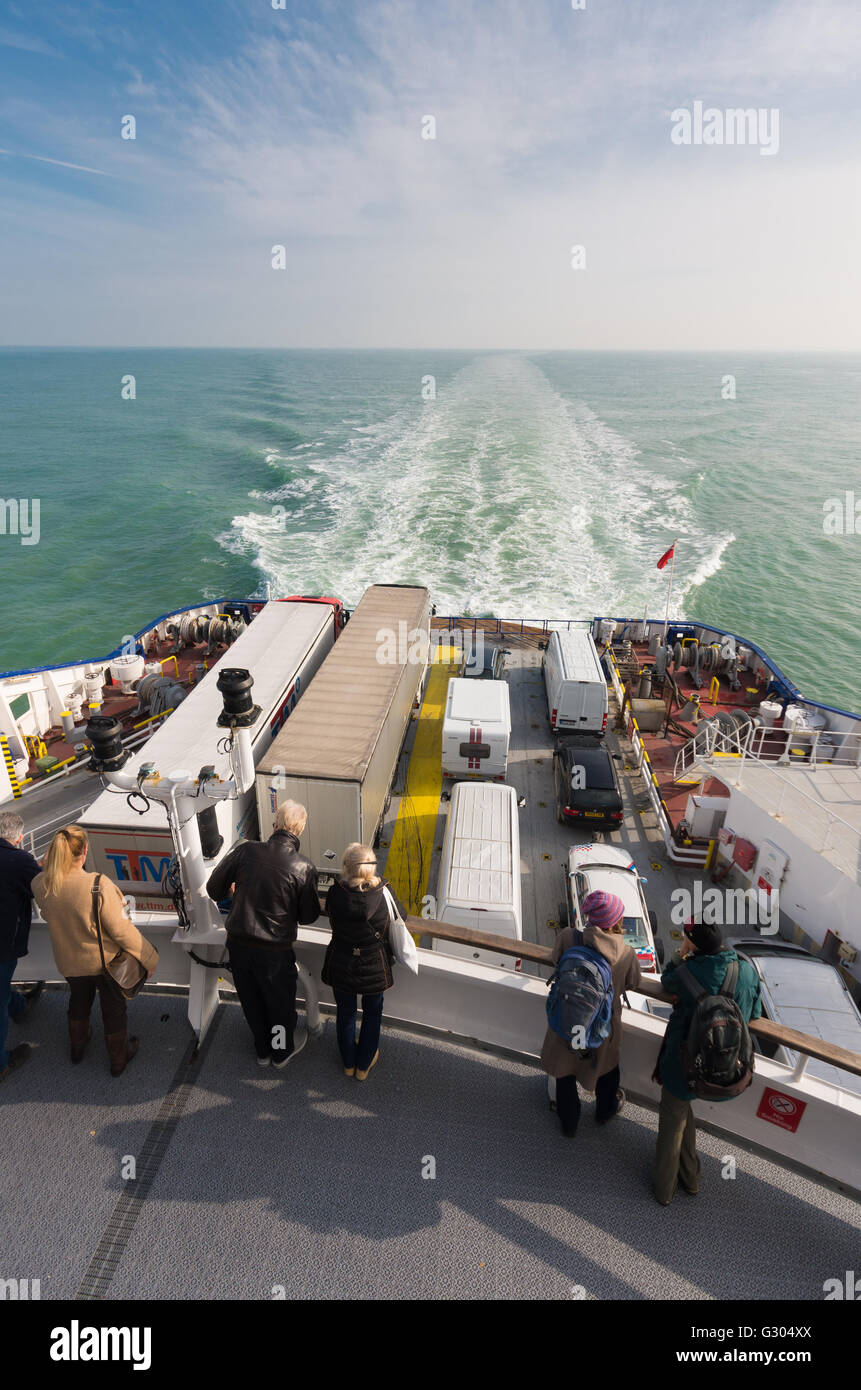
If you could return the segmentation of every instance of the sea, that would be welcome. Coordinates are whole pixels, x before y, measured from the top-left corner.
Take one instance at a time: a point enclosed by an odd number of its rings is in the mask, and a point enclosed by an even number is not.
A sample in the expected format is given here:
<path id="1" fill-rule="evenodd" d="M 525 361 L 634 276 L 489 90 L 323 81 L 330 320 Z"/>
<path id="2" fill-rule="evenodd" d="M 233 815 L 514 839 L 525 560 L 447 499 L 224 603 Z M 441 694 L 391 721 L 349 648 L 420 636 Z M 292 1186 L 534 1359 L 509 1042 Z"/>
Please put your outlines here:
<path id="1" fill-rule="evenodd" d="M 861 355 L 810 354 L 390 350 L 78 349 L 0 349 L 0 671 L 98 658 L 163 612 L 202 600 L 299 593 L 336 595 L 352 606 L 373 582 L 421 582 L 429 587 L 439 613 L 517 618 L 665 617 L 670 566 L 658 571 L 657 560 L 676 542 L 670 619 L 699 619 L 759 644 L 805 694 L 837 707 L 860 710 L 861 482 L 858 462 Z"/>

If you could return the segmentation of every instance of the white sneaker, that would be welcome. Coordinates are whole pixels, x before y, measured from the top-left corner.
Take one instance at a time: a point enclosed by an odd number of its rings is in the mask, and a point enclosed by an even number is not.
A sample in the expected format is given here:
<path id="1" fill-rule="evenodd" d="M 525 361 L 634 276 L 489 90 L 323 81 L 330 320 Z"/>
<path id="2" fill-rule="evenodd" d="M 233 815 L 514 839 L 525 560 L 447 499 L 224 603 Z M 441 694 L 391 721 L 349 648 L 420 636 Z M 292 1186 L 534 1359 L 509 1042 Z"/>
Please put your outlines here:
<path id="1" fill-rule="evenodd" d="M 276 1062 L 274 1053 L 272 1059 L 272 1066 L 276 1069 L 283 1069 L 303 1050 L 308 1040 L 308 1030 L 305 1022 L 298 1022 L 294 1032 L 294 1042 L 293 1051 Z"/>

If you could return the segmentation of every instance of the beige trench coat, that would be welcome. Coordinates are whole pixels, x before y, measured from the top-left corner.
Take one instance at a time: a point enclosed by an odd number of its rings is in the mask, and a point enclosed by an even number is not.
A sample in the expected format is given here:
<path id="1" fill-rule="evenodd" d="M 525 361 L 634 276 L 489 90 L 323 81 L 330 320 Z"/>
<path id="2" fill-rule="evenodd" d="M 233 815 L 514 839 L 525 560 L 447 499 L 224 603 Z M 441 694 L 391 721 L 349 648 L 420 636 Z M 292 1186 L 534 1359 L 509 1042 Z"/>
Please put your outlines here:
<path id="1" fill-rule="evenodd" d="M 32 892 L 41 913 L 47 923 L 57 968 L 67 978 L 99 975 L 102 967 L 92 908 L 92 887 L 96 875 L 73 867 L 64 878 L 56 894 L 47 894 L 43 872 L 32 880 Z M 100 885 L 100 917 L 105 954 L 108 961 L 122 949 L 135 956 L 148 971 L 158 962 L 157 952 L 125 915 L 122 895 L 118 887 L 103 873 Z"/>
<path id="2" fill-rule="evenodd" d="M 635 952 L 622 936 L 587 926 L 583 934 L 583 944 L 599 952 L 610 965 L 614 994 L 611 1033 L 589 1061 L 577 1057 L 560 1036 L 548 1028 L 545 1037 L 540 1060 L 542 1068 L 547 1074 L 556 1078 L 573 1075 L 587 1091 L 594 1092 L 598 1078 L 615 1068 L 620 1063 L 622 992 L 628 989 L 635 990 L 640 983 L 641 969 Z M 573 928 L 566 928 L 558 934 L 553 950 L 554 961 L 558 962 L 565 950 L 579 942 Z"/>

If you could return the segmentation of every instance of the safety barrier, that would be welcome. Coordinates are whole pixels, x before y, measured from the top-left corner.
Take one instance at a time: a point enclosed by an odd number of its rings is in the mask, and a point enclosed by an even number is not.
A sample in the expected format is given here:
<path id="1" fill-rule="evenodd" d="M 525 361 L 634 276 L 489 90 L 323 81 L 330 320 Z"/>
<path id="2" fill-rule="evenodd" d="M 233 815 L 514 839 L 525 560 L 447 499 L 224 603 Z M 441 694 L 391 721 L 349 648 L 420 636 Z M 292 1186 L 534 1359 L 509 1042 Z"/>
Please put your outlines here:
<path id="1" fill-rule="evenodd" d="M 670 859 L 676 863 L 689 866 L 704 866 L 708 856 L 708 850 L 697 846 L 683 846 L 676 842 L 673 824 L 664 800 L 636 719 L 629 708 L 626 713 L 626 731 L 633 747 L 636 765 L 645 779 L 649 795 Z M 625 695 L 617 664 L 612 652 L 605 653 L 609 662 L 612 686 L 621 711 L 625 704 Z"/>
<path id="2" fill-rule="evenodd" d="M 803 1055 L 794 1067 L 757 1055 L 754 1085 L 729 1105 L 693 1104 L 699 1123 L 773 1159 L 861 1194 L 861 1096 L 805 1074 L 806 1059 L 816 1057 L 861 1076 L 861 1056 L 762 1019 L 751 1024 L 751 1031 Z M 386 1019 L 467 1045 L 490 1048 L 522 1060 L 536 1060 L 545 1029 L 546 980 L 447 956 L 443 952 L 421 949 L 418 975 L 398 968 L 395 987 L 386 995 Z M 173 985 L 188 989 L 189 1022 L 202 1039 L 219 1001 L 219 976 L 225 977 L 226 934 L 221 928 L 202 937 L 176 930 L 179 921 L 174 914 L 135 914 L 135 922 L 157 946 L 161 957 L 149 991 Z M 623 1011 L 621 1065 L 627 1094 L 647 1107 L 656 1108 L 661 1091 L 651 1078 L 665 1022 L 644 1010 L 645 999 L 668 1000 L 657 981 L 644 980 Z M 329 932 L 327 925 L 300 928 L 296 951 L 310 1032 L 321 1031 L 321 1007 L 331 1009 L 335 1003 L 327 987 L 318 985 Z M 408 930 L 510 956 L 510 939 L 408 916 Z M 58 980 L 46 926 L 39 919 L 32 929 L 30 954 L 19 962 L 18 979 Z M 523 941 L 519 951 L 524 959 L 549 968 L 553 963 L 551 949 Z"/>

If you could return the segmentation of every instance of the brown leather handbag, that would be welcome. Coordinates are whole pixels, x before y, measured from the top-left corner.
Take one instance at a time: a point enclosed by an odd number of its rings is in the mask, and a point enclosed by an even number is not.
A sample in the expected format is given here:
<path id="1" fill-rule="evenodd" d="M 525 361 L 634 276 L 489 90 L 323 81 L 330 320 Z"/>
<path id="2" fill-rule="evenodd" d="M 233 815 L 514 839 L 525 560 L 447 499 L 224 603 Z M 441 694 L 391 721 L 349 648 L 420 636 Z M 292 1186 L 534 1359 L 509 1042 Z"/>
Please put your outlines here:
<path id="1" fill-rule="evenodd" d="M 94 920 L 102 963 L 102 973 L 116 985 L 126 999 L 134 998 L 141 990 L 147 979 L 147 970 L 137 958 L 126 950 L 120 950 L 110 961 L 106 963 L 100 917 L 100 888 L 101 874 L 97 874 L 92 889 Z"/>

